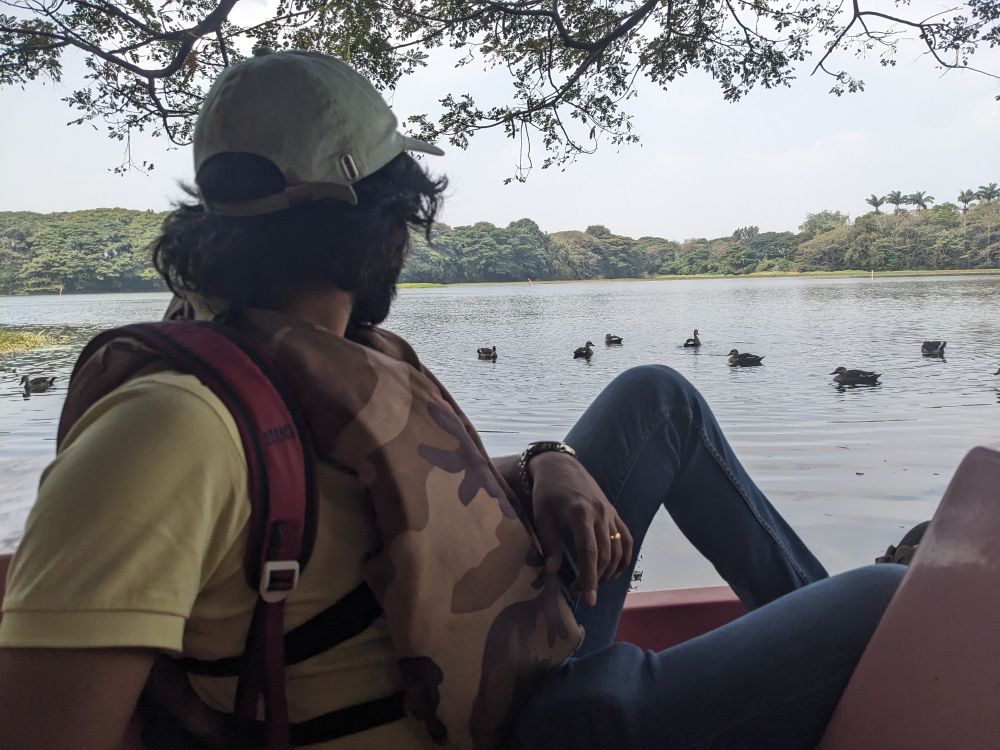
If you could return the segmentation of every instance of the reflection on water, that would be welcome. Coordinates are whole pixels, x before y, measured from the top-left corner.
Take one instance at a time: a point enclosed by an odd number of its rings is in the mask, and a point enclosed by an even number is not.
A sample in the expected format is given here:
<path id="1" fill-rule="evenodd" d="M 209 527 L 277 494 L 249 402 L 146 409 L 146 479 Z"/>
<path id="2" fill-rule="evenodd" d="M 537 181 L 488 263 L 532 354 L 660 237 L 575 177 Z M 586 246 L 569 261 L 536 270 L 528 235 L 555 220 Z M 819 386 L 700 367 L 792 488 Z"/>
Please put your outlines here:
<path id="1" fill-rule="evenodd" d="M 666 363 L 683 373 L 705 393 L 724 428 L 754 477 L 832 570 L 869 562 L 912 523 L 929 516 L 961 457 L 973 444 L 998 442 L 1000 341 L 1000 277 L 924 278 L 908 279 L 775 279 L 651 282 L 611 282 L 524 286 L 474 286 L 402 291 L 387 326 L 407 337 L 464 407 L 494 454 L 517 452 L 530 440 L 562 436 L 600 389 L 622 370 L 643 363 Z M 0 546 L 12 546 L 18 536 L 40 469 L 53 452 L 55 427 L 69 371 L 81 344 L 101 327 L 157 317 L 165 305 L 166 295 L 0 298 L 0 325 L 40 327 L 62 342 L 57 347 L 0 359 L 0 367 L 15 368 L 18 374 L 0 371 Z M 692 553 L 662 513 L 642 555 L 643 588 L 711 582 L 715 575 Z M 882 372 L 881 385 L 874 387 L 836 387 L 829 373 L 838 366 Z M 58 375 L 56 391 L 24 398 L 17 385 L 21 373 Z M 761 368 L 729 368 L 726 355 L 733 348 L 766 356 Z M 926 339 L 948 340 L 947 358 L 923 357 L 919 346 Z M 592 360 L 573 359 L 573 351 L 589 339 L 597 343 Z M 498 361 L 479 361 L 476 348 L 497 345 Z M 699 350 L 681 346 L 697 326 L 703 345 Z M 607 332 L 624 337 L 624 346 L 604 347 Z"/>

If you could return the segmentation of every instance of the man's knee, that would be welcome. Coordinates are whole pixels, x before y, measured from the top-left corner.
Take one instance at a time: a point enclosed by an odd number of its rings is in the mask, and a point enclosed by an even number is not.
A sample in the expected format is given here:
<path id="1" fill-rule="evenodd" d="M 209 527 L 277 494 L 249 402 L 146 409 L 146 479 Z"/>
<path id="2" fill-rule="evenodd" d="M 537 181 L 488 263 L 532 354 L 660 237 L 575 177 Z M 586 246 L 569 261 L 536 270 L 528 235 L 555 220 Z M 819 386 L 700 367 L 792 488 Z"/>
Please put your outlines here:
<path id="1" fill-rule="evenodd" d="M 907 566 L 895 564 L 879 564 L 866 566 L 851 571 L 844 575 L 850 575 L 858 579 L 858 584 L 875 607 L 885 607 L 894 594 L 907 571 Z"/>
<path id="2" fill-rule="evenodd" d="M 654 395 L 672 401 L 678 398 L 688 399 L 698 394 L 697 390 L 684 376 L 669 366 L 657 364 L 648 364 L 634 367 L 621 373 L 613 382 L 615 386 L 620 387 L 624 393 L 645 400 Z"/>
<path id="3" fill-rule="evenodd" d="M 862 631 L 866 631 L 865 641 L 870 635 L 870 631 L 874 631 L 907 571 L 907 567 L 897 564 L 878 564 L 861 567 L 832 577 L 829 582 L 839 588 L 838 597 L 850 602 L 853 623 Z"/>

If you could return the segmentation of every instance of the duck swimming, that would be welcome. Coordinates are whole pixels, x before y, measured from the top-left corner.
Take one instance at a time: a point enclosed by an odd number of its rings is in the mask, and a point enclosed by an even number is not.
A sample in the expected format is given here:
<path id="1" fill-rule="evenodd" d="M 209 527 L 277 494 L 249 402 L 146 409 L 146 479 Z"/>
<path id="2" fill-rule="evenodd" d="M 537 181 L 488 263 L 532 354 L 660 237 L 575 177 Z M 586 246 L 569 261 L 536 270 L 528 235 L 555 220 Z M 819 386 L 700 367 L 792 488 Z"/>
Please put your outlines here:
<path id="1" fill-rule="evenodd" d="M 729 352 L 729 365 L 733 367 L 743 367 L 758 366 L 762 364 L 763 356 L 759 356 L 748 353 L 741 353 L 735 348 Z"/>
<path id="2" fill-rule="evenodd" d="M 24 394 L 29 395 L 32 393 L 42 393 L 48 391 L 53 385 L 55 377 L 45 377 L 45 376 L 30 378 L 25 374 L 20 381 L 24 388 Z"/>
<path id="3" fill-rule="evenodd" d="M 688 338 L 684 343 L 683 346 L 687 348 L 694 347 L 700 347 L 701 343 L 698 329 L 694 329 L 692 338 Z"/>
<path id="4" fill-rule="evenodd" d="M 946 341 L 941 341 L 935 340 L 933 341 L 924 341 L 921 346 L 921 351 L 924 356 L 936 356 L 943 357 L 945 352 Z"/>
<path id="5" fill-rule="evenodd" d="M 881 374 L 869 371 L 853 369 L 849 370 L 843 367 L 839 367 L 830 374 L 835 376 L 834 381 L 841 385 L 879 385 L 878 380 L 881 376 Z"/>
<path id="6" fill-rule="evenodd" d="M 485 360 L 496 361 L 497 357 L 496 346 L 490 347 L 482 347 L 477 350 L 478 359 Z"/>
<path id="7" fill-rule="evenodd" d="M 610 334 L 606 334 L 605 339 L 605 344 L 609 346 L 614 345 L 622 345 L 623 341 L 622 337 Z"/>
<path id="8" fill-rule="evenodd" d="M 593 353 L 592 349 L 593 343 L 588 340 L 584 346 L 577 348 L 574 352 L 574 358 L 584 358 L 588 360 L 592 357 Z"/>

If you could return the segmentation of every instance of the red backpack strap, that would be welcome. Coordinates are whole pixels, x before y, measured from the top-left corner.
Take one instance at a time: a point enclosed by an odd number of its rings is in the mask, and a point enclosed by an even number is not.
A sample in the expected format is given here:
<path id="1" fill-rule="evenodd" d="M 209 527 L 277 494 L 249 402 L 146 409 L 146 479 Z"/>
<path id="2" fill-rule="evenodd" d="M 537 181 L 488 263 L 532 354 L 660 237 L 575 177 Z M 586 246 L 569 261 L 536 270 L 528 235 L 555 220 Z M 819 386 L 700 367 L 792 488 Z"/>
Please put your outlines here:
<path id="1" fill-rule="evenodd" d="M 102 333 L 87 345 L 74 368 L 74 377 L 99 350 L 116 339 L 134 339 L 179 370 L 194 375 L 225 404 L 239 430 L 248 468 L 248 489 L 252 506 L 244 563 L 246 580 L 259 596 L 245 646 L 237 691 L 235 712 L 241 723 L 252 727 L 257 717 L 258 698 L 264 697 L 268 750 L 285 750 L 290 747 L 285 682 L 284 627 L 284 601 L 295 587 L 310 556 L 315 536 L 316 493 L 311 451 L 305 424 L 276 375 L 251 344 L 227 327 L 204 321 L 173 321 L 130 325 Z M 80 408 L 80 399 L 69 399 L 75 406 L 65 408 L 59 435 L 63 437 Z"/>

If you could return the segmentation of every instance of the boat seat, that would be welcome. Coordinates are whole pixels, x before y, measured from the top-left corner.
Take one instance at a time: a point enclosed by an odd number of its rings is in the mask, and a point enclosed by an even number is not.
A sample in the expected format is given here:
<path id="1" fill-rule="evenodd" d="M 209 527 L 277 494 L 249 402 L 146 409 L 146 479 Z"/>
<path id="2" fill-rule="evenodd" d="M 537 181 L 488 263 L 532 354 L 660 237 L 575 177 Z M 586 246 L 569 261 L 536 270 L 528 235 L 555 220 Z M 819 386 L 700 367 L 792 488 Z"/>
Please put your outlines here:
<path id="1" fill-rule="evenodd" d="M 937 510 L 909 570 L 870 641 L 836 709 L 818 750 L 943 750 L 995 750 L 1000 747 L 1000 450 L 978 447 L 965 456 Z"/>

